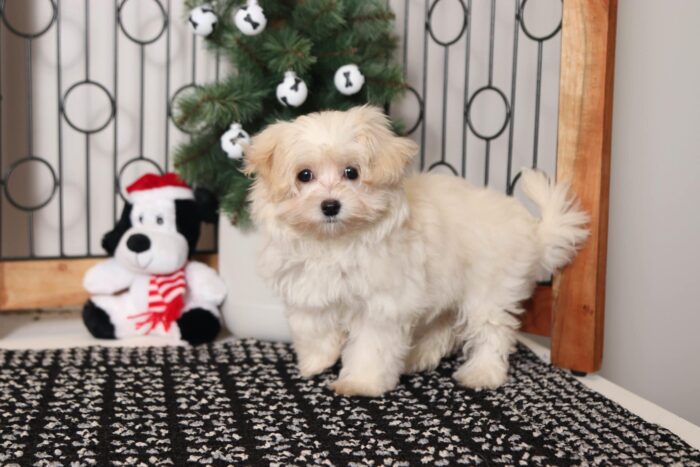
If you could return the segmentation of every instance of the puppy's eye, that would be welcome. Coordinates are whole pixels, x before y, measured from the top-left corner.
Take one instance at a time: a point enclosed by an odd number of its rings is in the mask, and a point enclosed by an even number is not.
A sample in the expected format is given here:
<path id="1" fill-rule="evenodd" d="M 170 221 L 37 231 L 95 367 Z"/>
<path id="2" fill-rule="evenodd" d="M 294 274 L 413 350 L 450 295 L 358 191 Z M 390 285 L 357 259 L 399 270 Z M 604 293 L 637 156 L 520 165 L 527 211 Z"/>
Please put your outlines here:
<path id="1" fill-rule="evenodd" d="M 355 180 L 359 177 L 359 173 L 357 169 L 353 167 L 346 167 L 344 171 L 344 175 L 347 179 L 351 180 Z"/>
<path id="2" fill-rule="evenodd" d="M 157 216 L 156 218 L 156 222 L 158 225 L 162 225 L 164 222 L 164 220 L 162 216 Z"/>
<path id="3" fill-rule="evenodd" d="M 305 183 L 310 182 L 313 178 L 313 174 L 310 170 L 306 169 L 304 169 L 297 174 L 297 178 L 300 182 Z"/>
<path id="4" fill-rule="evenodd" d="M 142 214 L 140 215 L 139 215 L 138 219 L 139 223 L 143 224 L 144 218 L 143 214 Z"/>

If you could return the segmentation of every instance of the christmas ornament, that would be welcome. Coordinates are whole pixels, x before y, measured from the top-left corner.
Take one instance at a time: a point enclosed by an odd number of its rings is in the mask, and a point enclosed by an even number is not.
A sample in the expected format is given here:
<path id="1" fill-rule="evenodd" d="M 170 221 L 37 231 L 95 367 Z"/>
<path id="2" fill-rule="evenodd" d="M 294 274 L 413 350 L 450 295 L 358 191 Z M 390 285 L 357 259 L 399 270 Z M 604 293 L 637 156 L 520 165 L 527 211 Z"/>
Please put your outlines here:
<path id="1" fill-rule="evenodd" d="M 244 129 L 243 131 L 241 124 L 237 123 L 232 123 L 227 131 L 220 137 L 221 146 L 222 150 L 232 159 L 242 159 L 244 152 L 244 146 L 250 144 L 250 136 Z"/>
<path id="2" fill-rule="evenodd" d="M 194 34 L 204 37 L 209 36 L 214 30 L 218 22 L 218 18 L 213 9 L 210 5 L 201 5 L 191 10 L 188 19 L 188 23 L 191 30 Z"/>
<path id="3" fill-rule="evenodd" d="M 262 8 L 258 4 L 258 0 L 248 0 L 247 4 L 239 9 L 236 13 L 234 19 L 237 28 L 245 35 L 253 36 L 261 33 L 266 28 L 267 21 Z"/>
<path id="4" fill-rule="evenodd" d="M 336 72 L 334 78 L 334 84 L 339 92 L 345 95 L 353 95 L 360 91 L 365 82 L 365 78 L 356 64 L 347 64 L 340 67 Z"/>
<path id="5" fill-rule="evenodd" d="M 308 89 L 304 81 L 298 77 L 294 71 L 287 71 L 284 76 L 284 80 L 276 87 L 276 95 L 279 102 L 286 106 L 298 107 L 304 103 L 308 94 Z"/>

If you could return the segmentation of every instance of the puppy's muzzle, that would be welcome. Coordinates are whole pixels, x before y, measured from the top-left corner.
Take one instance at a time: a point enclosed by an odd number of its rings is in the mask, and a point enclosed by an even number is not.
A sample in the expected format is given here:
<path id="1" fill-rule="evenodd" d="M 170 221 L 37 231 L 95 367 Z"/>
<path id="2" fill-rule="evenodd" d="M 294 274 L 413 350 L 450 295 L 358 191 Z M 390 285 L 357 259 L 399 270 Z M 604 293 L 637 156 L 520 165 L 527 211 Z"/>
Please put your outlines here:
<path id="1" fill-rule="evenodd" d="M 146 235 L 140 234 L 132 234 L 127 240 L 126 245 L 129 250 L 136 253 L 140 253 L 146 251 L 150 248 L 151 244 L 150 239 Z"/>
<path id="2" fill-rule="evenodd" d="M 341 208 L 341 203 L 337 200 L 331 199 L 327 199 L 329 200 L 324 200 L 321 204 L 321 209 L 324 215 L 328 217 L 332 217 L 337 215 Z"/>

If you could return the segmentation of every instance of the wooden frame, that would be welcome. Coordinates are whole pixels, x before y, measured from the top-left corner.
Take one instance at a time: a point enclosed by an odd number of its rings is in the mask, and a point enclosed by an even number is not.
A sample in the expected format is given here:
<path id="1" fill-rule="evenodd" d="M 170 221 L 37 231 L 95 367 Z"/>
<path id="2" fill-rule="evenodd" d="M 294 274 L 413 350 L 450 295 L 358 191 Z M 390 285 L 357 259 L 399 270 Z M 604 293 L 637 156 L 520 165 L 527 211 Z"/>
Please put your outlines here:
<path id="1" fill-rule="evenodd" d="M 523 319 L 523 330 L 551 337 L 551 359 L 555 365 L 583 372 L 598 371 L 602 361 L 608 209 L 611 128 L 617 0 L 567 0 L 562 3 L 563 12 L 557 167 L 557 179 L 571 181 L 572 189 L 591 218 L 590 228 L 591 236 L 574 261 L 556 277 L 551 288 L 539 287 Z"/>
<path id="2" fill-rule="evenodd" d="M 559 366 L 585 372 L 598 371 L 602 358 L 605 278 L 612 97 L 617 0 L 565 0 L 563 4 L 557 171 L 558 180 L 569 180 L 583 207 L 591 214 L 591 236 L 573 263 L 554 279 L 553 287 L 539 286 L 523 317 L 523 331 L 552 337 L 552 362 Z M 44 260 L 13 262 L 0 262 L 0 310 L 73 305 L 83 303 L 88 297 L 81 287 L 83 273 L 98 260 L 82 259 L 78 260 Z M 218 258 L 215 254 L 202 259 L 215 266 Z"/>
<path id="3" fill-rule="evenodd" d="M 97 263 L 104 260 L 99 258 L 80 259 L 36 260 L 0 262 L 0 310 L 11 310 L 70 306 L 81 305 L 89 298 L 88 294 L 82 287 L 82 280 L 86 271 Z M 218 254 L 196 255 L 196 259 L 218 270 Z"/>

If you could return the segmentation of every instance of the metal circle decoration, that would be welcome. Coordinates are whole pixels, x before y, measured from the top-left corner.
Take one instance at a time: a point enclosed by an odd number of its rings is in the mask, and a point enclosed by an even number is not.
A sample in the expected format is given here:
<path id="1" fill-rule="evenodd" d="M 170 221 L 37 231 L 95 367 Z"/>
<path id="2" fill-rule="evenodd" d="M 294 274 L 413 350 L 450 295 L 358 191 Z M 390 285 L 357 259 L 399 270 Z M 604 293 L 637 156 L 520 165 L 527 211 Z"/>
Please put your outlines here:
<path id="1" fill-rule="evenodd" d="M 424 104 L 423 100 L 417 91 L 413 87 L 409 86 L 406 88 L 409 94 L 414 96 L 418 104 L 418 115 L 414 124 L 407 130 L 403 132 L 403 136 L 411 135 L 420 125 L 424 118 Z"/>
<path id="2" fill-rule="evenodd" d="M 166 10 L 160 0 L 150 0 L 155 3 L 159 9 L 162 17 L 162 24 L 160 30 L 153 36 L 149 38 L 141 39 L 130 33 L 128 31 L 122 19 L 122 14 L 124 6 L 128 3 L 129 0 L 122 0 L 118 8 L 117 19 L 119 26 L 123 33 L 132 41 L 141 45 L 148 45 L 158 40 L 165 32 L 168 26 L 168 16 Z"/>
<path id="3" fill-rule="evenodd" d="M 487 85 L 480 88 L 473 94 L 467 105 L 466 112 L 468 126 L 476 136 L 484 140 L 491 140 L 496 138 L 501 135 L 507 126 L 510 120 L 511 112 L 507 97 L 505 95 L 501 90 L 495 87 Z M 504 106 L 505 114 L 503 123 L 497 131 L 491 134 L 485 134 L 476 129 L 473 120 L 472 111 L 474 103 L 478 97 L 488 91 L 495 92 L 501 99 Z"/>
<path id="4" fill-rule="evenodd" d="M 528 0 L 524 0 L 522 4 L 519 6 L 518 13 L 518 18 L 519 18 L 521 27 L 526 36 L 535 41 L 543 42 L 553 37 L 561 30 L 562 24 L 562 18 L 560 17 L 559 21 L 555 27 L 550 33 L 540 36 L 533 34 L 527 27 L 524 15 L 525 10 Z M 559 0 L 562 2 L 564 0 Z"/>
<path id="5" fill-rule="evenodd" d="M 150 159 L 146 158 L 142 156 L 137 156 L 127 161 L 121 168 L 118 173 L 116 183 L 118 195 L 126 202 L 126 198 L 123 192 L 122 188 L 124 185 L 122 182 L 122 178 L 127 168 L 134 164 L 139 163 L 144 163 L 153 167 L 157 170 L 160 175 L 162 175 L 163 171 L 159 165 L 154 161 Z"/>
<path id="6" fill-rule="evenodd" d="M 452 165 L 445 161 L 440 160 L 430 165 L 427 170 L 428 172 L 432 171 L 437 168 L 441 167 L 445 167 L 452 172 L 455 176 L 459 176 L 458 172 Z"/>
<path id="7" fill-rule="evenodd" d="M 22 31 L 11 23 L 7 14 L 7 6 L 8 0 L 0 0 L 0 16 L 3 22 L 10 31 L 16 35 L 26 39 L 34 39 L 40 37 L 48 31 L 56 21 L 58 16 L 58 10 L 55 0 L 47 0 L 51 6 L 52 10 L 51 18 L 48 23 L 36 32 L 32 32 Z"/>
<path id="8" fill-rule="evenodd" d="M 57 176 L 53 168 L 45 159 L 34 156 L 29 156 L 15 162 L 11 165 L 3 183 L 5 195 L 10 203 L 16 208 L 23 211 L 30 212 L 36 211 L 47 205 L 52 199 L 58 187 L 59 183 Z M 46 168 L 49 172 L 52 182 L 51 190 L 46 199 L 40 201 L 33 204 L 27 203 L 23 203 L 13 196 L 10 189 L 10 183 L 13 176 L 22 165 L 35 163 Z"/>
<path id="9" fill-rule="evenodd" d="M 177 89 L 172 96 L 168 105 L 168 114 L 175 127 L 184 133 L 192 135 L 198 132 L 200 128 L 188 128 L 179 124 L 178 123 L 174 112 L 175 104 L 177 100 L 183 92 L 185 92 L 191 89 L 193 90 L 197 90 L 201 88 L 201 86 L 191 83 L 190 84 L 186 84 Z"/>
<path id="10" fill-rule="evenodd" d="M 433 14 L 436 7 L 442 0 L 436 0 L 431 6 L 428 12 L 427 27 L 428 32 L 434 41 L 441 46 L 446 47 L 456 43 L 464 34 L 468 26 L 468 9 L 462 0 L 458 0 L 459 3 L 462 9 L 463 18 L 462 25 L 458 34 L 452 39 L 447 41 L 443 41 L 437 38 L 433 30 L 432 19 Z"/>
<path id="11" fill-rule="evenodd" d="M 522 171 L 519 171 L 513 179 L 508 186 L 506 190 L 507 195 L 512 196 L 513 196 L 515 189 L 516 186 L 520 179 L 522 175 Z"/>
<path id="12" fill-rule="evenodd" d="M 99 83 L 89 80 L 84 80 L 74 84 L 68 88 L 61 101 L 60 105 L 61 111 L 66 121 L 73 129 L 86 134 L 90 134 L 99 132 L 108 126 L 115 116 L 116 112 L 116 108 L 114 100 L 112 96 L 106 88 L 106 87 Z M 98 124 L 96 123 L 94 127 L 89 128 L 80 126 L 73 120 L 69 116 L 67 110 L 67 103 L 71 94 L 77 89 L 84 86 L 92 86 L 102 93 L 108 99 L 110 107 L 110 111 L 108 116 L 105 121 Z"/>

